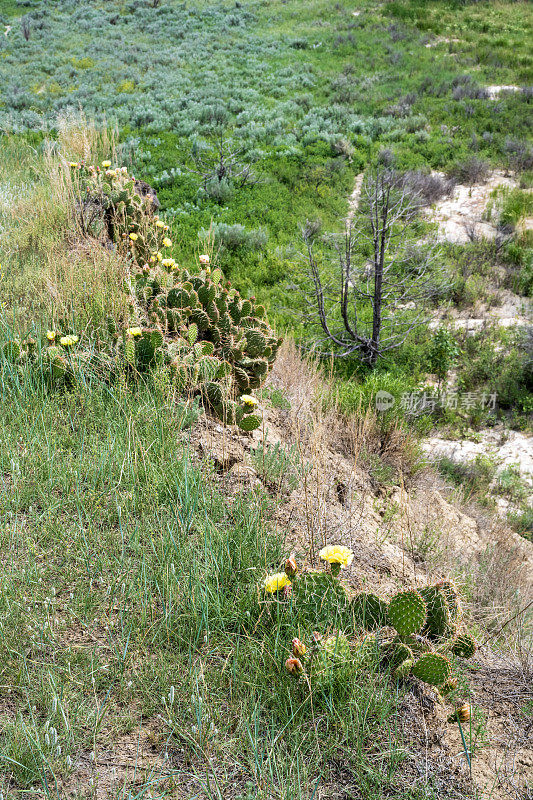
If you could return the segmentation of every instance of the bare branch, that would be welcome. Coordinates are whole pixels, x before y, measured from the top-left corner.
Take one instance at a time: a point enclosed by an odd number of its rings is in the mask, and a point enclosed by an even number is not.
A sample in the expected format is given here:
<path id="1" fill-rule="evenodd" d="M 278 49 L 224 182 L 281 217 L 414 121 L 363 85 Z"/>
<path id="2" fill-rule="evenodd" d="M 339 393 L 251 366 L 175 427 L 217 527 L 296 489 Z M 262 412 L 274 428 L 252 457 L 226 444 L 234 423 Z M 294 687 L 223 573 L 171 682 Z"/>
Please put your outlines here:
<path id="1" fill-rule="evenodd" d="M 355 354 L 368 365 L 374 366 L 382 354 L 401 345 L 415 329 L 428 321 L 422 304 L 432 297 L 443 282 L 444 265 L 435 242 L 417 240 L 411 228 L 420 210 L 420 202 L 403 176 L 381 165 L 371 172 L 362 189 L 362 211 L 357 226 L 351 218 L 343 234 L 324 237 L 326 245 L 330 244 L 337 260 L 326 270 L 320 270 L 314 251 L 314 242 L 319 229 L 308 222 L 303 233 L 306 244 L 307 284 L 301 289 L 306 309 L 303 313 L 306 325 L 321 328 L 324 337 L 315 341 L 314 350 L 317 354 L 343 358 Z M 362 254 L 370 244 L 372 255 L 364 266 L 360 261 Z M 336 285 L 323 276 L 337 273 Z"/>

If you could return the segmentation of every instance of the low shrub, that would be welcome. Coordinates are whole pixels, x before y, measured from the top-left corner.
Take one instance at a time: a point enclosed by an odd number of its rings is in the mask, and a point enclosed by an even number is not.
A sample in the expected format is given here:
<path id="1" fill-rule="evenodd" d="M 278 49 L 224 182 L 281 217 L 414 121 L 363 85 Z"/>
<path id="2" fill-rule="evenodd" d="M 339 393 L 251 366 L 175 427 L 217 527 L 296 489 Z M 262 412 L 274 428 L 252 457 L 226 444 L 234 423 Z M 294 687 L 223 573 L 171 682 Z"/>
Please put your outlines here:
<path id="1" fill-rule="evenodd" d="M 441 459 L 439 463 L 439 469 L 442 475 L 448 479 L 457 486 L 462 486 L 466 488 L 470 494 L 476 494 L 482 496 L 486 495 L 490 485 L 494 478 L 496 473 L 496 465 L 493 460 L 485 456 L 479 455 L 473 460 L 463 463 L 458 463 L 446 457 Z"/>
<path id="2" fill-rule="evenodd" d="M 406 188 L 413 197 L 424 205 L 431 205 L 444 197 L 450 196 L 455 186 L 455 180 L 452 178 L 446 178 L 440 175 L 433 173 L 428 173 L 421 170 L 409 170 L 399 177 L 399 182 L 401 186 Z"/>
<path id="3" fill-rule="evenodd" d="M 203 230 L 199 231 L 199 238 L 204 239 L 210 234 L 214 237 L 215 243 L 231 251 L 242 249 L 252 251 L 260 251 L 265 249 L 268 239 L 268 232 L 263 228 L 249 230 L 244 225 L 240 224 L 214 223 L 209 231 Z"/>
<path id="4" fill-rule="evenodd" d="M 297 446 L 283 447 L 279 442 L 274 445 L 260 445 L 252 451 L 251 456 L 252 463 L 257 473 L 266 483 L 279 491 L 291 491 L 297 488 L 303 478 L 311 470 L 311 465 L 303 461 Z"/>
<path id="5" fill-rule="evenodd" d="M 488 175 L 489 165 L 487 161 L 473 155 L 472 157 L 456 163 L 449 171 L 449 177 L 462 184 L 471 185 L 484 181 Z"/>

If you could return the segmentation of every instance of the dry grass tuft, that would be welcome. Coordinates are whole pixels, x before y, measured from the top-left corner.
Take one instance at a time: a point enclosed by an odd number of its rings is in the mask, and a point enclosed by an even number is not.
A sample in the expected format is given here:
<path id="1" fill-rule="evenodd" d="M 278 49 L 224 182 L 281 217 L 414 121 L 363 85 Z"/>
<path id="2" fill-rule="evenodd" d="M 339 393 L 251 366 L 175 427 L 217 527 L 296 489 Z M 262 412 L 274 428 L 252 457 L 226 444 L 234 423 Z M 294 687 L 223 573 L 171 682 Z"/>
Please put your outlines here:
<path id="1" fill-rule="evenodd" d="M 80 197 L 78 188 L 72 180 L 68 160 L 82 157 L 94 160 L 101 154 L 113 153 L 115 145 L 113 135 L 90 124 L 83 117 L 65 116 L 60 122 L 60 152 L 49 149 L 43 159 L 28 151 L 24 153 L 24 175 L 32 173 L 33 183 L 24 183 L 24 190 L 14 193 L 9 207 L 1 211 L 9 223 L 2 240 L 1 257 L 5 270 L 2 288 L 9 311 L 5 318 L 22 330 L 39 323 L 46 326 L 59 318 L 71 319 L 79 330 L 89 326 L 97 328 L 109 313 L 119 321 L 126 320 L 125 272 L 123 262 L 98 239 L 81 235 L 79 220 Z M 16 158 L 16 150 L 12 154 L 8 145 L 4 154 L 6 174 Z"/>
<path id="2" fill-rule="evenodd" d="M 40 274 L 40 281 L 36 283 L 36 289 L 42 304 L 51 318 L 69 316 L 75 308 L 76 316 L 81 323 L 96 325 L 110 315 L 120 324 L 126 324 L 128 317 L 127 296 L 123 289 L 126 279 L 124 262 L 116 256 L 115 252 L 105 250 L 97 241 L 83 240 L 58 249 L 55 253 L 47 253 L 47 260 L 44 268 Z"/>
<path id="3" fill-rule="evenodd" d="M 311 359 L 303 357 L 293 339 L 287 338 L 279 349 L 270 379 L 273 386 L 282 388 L 291 405 L 291 418 L 302 421 L 310 419 L 316 411 L 317 400 L 325 387 L 326 381 L 323 375 Z"/>
<path id="4" fill-rule="evenodd" d="M 105 126 L 97 126 L 95 122 L 88 120 L 82 111 L 74 113 L 70 112 L 59 115 L 57 119 L 58 139 L 61 155 L 68 161 L 82 161 L 86 163 L 97 163 L 99 159 L 104 158 L 116 159 L 116 131 Z"/>

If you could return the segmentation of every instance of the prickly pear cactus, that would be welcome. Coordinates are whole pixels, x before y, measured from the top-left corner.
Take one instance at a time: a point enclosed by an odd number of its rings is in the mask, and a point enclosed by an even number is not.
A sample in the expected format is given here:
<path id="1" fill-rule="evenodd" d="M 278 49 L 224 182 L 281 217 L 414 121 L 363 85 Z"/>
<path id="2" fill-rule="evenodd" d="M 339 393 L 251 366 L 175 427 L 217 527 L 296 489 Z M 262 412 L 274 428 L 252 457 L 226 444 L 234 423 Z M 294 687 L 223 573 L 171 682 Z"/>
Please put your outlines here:
<path id="1" fill-rule="evenodd" d="M 471 658 L 475 653 L 477 649 L 477 645 L 474 639 L 465 633 L 461 633 L 456 636 L 451 645 L 450 649 L 453 654 L 461 658 Z"/>
<path id="2" fill-rule="evenodd" d="M 438 640 L 449 636 L 452 630 L 452 621 L 449 607 L 444 593 L 434 586 L 429 586 L 418 590 L 426 604 L 427 608 L 427 618 L 425 627 L 423 633 L 433 640 Z"/>
<path id="3" fill-rule="evenodd" d="M 408 677 L 410 673 L 415 662 L 413 658 L 408 658 L 399 664 L 393 671 L 393 677 L 398 680 L 402 680 Z"/>
<path id="4" fill-rule="evenodd" d="M 348 602 L 346 592 L 341 582 L 326 571 L 310 571 L 299 573 L 295 578 L 292 585 L 295 608 L 302 617 L 310 624 L 314 626 L 319 626 L 323 624 L 331 624 L 342 616 Z"/>
<path id="5" fill-rule="evenodd" d="M 173 361 L 177 375 L 185 378 L 192 390 L 200 393 L 221 419 L 230 424 L 237 424 L 243 431 L 251 431 L 261 426 L 261 417 L 246 405 L 238 402 L 239 395 L 259 387 L 272 367 L 281 341 L 275 336 L 266 319 L 264 307 L 255 304 L 254 299 L 242 299 L 237 291 L 227 282 L 223 282 L 220 270 L 203 269 L 199 274 L 192 275 L 188 271 L 158 263 L 153 267 L 145 267 L 136 273 L 134 287 L 137 308 L 144 314 L 148 325 L 161 331 L 170 352 L 174 352 Z"/>
<path id="6" fill-rule="evenodd" d="M 249 432 L 255 430 L 261 426 L 262 422 L 262 418 L 256 414 L 246 415 L 239 416 L 237 413 L 236 419 L 236 423 L 242 431 Z"/>
<path id="7" fill-rule="evenodd" d="M 446 683 L 450 676 L 451 672 L 451 663 L 446 657 L 438 653 L 431 652 L 422 655 L 414 664 L 411 671 L 414 676 L 425 682 L 434 686 L 440 686 Z"/>
<path id="8" fill-rule="evenodd" d="M 4 358 L 8 361 L 12 363 L 16 363 L 20 361 L 23 355 L 23 349 L 21 343 L 17 340 L 10 340 L 5 342 L 2 346 L 2 351 Z"/>
<path id="9" fill-rule="evenodd" d="M 163 359 L 163 337 L 160 331 L 156 329 L 150 329 L 132 328 L 124 333 L 122 345 L 124 362 L 128 367 L 141 371 L 151 368 L 157 363 L 161 363 Z"/>
<path id="10" fill-rule="evenodd" d="M 344 633 L 340 632 L 323 638 L 318 642 L 311 663 L 311 678 L 314 684 L 319 686 L 323 683 L 328 682 L 332 679 L 342 679 L 347 667 L 351 661 L 350 643 Z"/>
<path id="11" fill-rule="evenodd" d="M 375 630 L 386 624 L 388 608 L 387 602 L 375 594 L 362 592 L 354 597 L 350 603 L 347 615 L 356 629 Z"/>
<path id="12" fill-rule="evenodd" d="M 122 338 L 115 320 L 108 327 L 118 359 L 132 370 L 141 371 L 168 365 L 179 392 L 200 396 L 226 424 L 237 424 L 246 433 L 261 426 L 262 418 L 248 400 L 241 402 L 240 396 L 260 387 L 271 369 L 281 342 L 268 323 L 264 306 L 256 303 L 254 298 L 244 298 L 225 280 L 219 269 L 210 269 L 208 255 L 200 256 L 201 272 L 183 270 L 168 253 L 173 244 L 168 235 L 168 226 L 155 215 L 151 196 L 141 197 L 135 180 L 124 167 L 109 169 L 109 162 L 104 162 L 101 167 L 72 164 L 72 180 L 103 208 L 105 224 L 128 268 L 128 291 L 130 295 L 130 326 Z"/>
<path id="13" fill-rule="evenodd" d="M 52 346 L 45 351 L 43 361 L 43 368 L 45 375 L 49 372 L 49 376 L 55 384 L 67 379 L 70 371 L 69 363 L 64 353 L 60 347 Z"/>
<path id="14" fill-rule="evenodd" d="M 409 646 L 402 642 L 396 641 L 384 643 L 380 648 L 383 660 L 393 670 L 409 659 L 413 660 L 413 653 Z"/>
<path id="15" fill-rule="evenodd" d="M 414 589 L 410 589 L 398 593 L 393 596 L 389 602 L 388 609 L 388 618 L 389 622 L 396 630 L 400 636 L 407 636 L 421 631 L 426 621 L 427 611 L 427 606 L 420 593 Z"/>
<path id="16" fill-rule="evenodd" d="M 325 666 L 330 665 L 339 661 L 345 661 L 350 658 L 350 646 L 347 638 L 342 632 L 322 638 L 318 644 L 318 653 L 322 660 Z"/>
<path id="17" fill-rule="evenodd" d="M 450 619 L 451 627 L 456 631 L 461 623 L 463 615 L 458 589 L 452 581 L 441 580 L 435 584 L 434 588 L 438 590 L 445 598 L 448 608 Z"/>
<path id="18" fill-rule="evenodd" d="M 93 209 L 98 206 L 102 209 L 105 229 L 111 241 L 115 242 L 120 253 L 132 258 L 138 263 L 147 262 L 153 253 L 156 259 L 158 252 L 161 256 L 161 245 L 169 229 L 167 225 L 154 216 L 155 205 L 160 206 L 154 193 L 147 184 L 135 180 L 126 167 L 111 168 L 109 162 L 103 162 L 102 166 L 73 163 L 70 169 L 72 182 L 76 185 L 83 201 L 88 203 Z"/>

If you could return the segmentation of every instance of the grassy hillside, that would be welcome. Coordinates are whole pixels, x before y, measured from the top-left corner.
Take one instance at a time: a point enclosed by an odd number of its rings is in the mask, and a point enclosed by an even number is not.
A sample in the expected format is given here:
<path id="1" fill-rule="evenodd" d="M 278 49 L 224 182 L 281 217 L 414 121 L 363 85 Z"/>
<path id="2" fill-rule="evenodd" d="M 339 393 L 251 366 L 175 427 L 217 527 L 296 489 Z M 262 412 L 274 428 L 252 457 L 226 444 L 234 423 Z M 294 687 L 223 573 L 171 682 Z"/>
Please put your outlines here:
<path id="1" fill-rule="evenodd" d="M 530 83 L 532 17 L 530 4 L 399 0 L 381 5 L 300 0 L 261 2 L 13 0 L 0 8 L 0 132 L 0 798 L 123 800 L 345 800 L 503 798 L 527 790 L 528 732 L 531 722 L 531 597 L 529 544 L 488 513 L 495 464 L 481 459 L 469 470 L 443 462 L 445 477 L 485 500 L 487 510 L 453 507 L 457 499 L 426 472 L 417 437 L 440 425 L 460 435 L 502 419 L 526 433 L 531 427 L 532 367 L 528 333 L 495 325 L 473 335 L 454 327 L 444 342 L 425 324 L 372 372 L 354 359 L 339 363 L 306 361 L 301 354 L 314 345 L 311 330 L 299 321 L 303 224 L 319 219 L 324 232 L 343 230 L 355 179 L 390 151 L 398 170 L 439 170 L 467 183 L 473 170 L 510 169 L 517 186 L 492 196 L 493 212 L 511 227 L 503 245 L 482 240 L 440 246 L 439 257 L 449 273 L 448 288 L 429 305 L 429 313 L 472 311 L 504 291 L 524 302 L 531 291 L 531 233 L 523 223 L 531 214 L 530 91 L 504 92 L 493 100 L 484 87 Z M 82 199 L 72 163 L 100 164 L 124 164 L 155 187 L 171 241 L 165 252 L 196 276 L 202 273 L 198 256 L 209 251 L 212 277 L 220 266 L 244 297 L 255 295 L 288 340 L 266 385 L 255 388 L 262 422 L 252 435 L 222 424 L 202 387 L 180 389 L 169 353 L 177 334 L 169 334 L 147 369 L 136 362 L 139 315 L 131 287 L 138 267 L 132 255 L 143 229 L 112 247 L 101 228 L 80 229 Z M 386 596 L 445 577 L 459 584 L 466 629 L 483 645 L 472 662 L 449 650 L 450 641 L 405 635 L 417 658 L 427 648 L 443 649 L 458 682 L 440 689 L 397 668 L 385 654 L 395 632 L 356 616 L 351 603 L 365 590 Z M 443 360 L 461 392 L 497 392 L 497 416 L 461 408 L 427 414 L 376 413 L 371 402 L 381 388 L 401 395 L 426 385 L 437 392 Z M 280 572 L 292 550 L 302 573 L 330 587 L 313 594 L 267 593 L 265 577 Z M 517 528 L 527 534 L 532 519 L 523 482 L 512 467 L 499 478 L 499 491 L 516 502 Z M 339 584 L 319 548 L 339 542 L 353 551 Z M 296 636 L 306 642 L 305 674 L 291 674 L 286 666 Z M 436 227 L 422 210 L 411 227 L 422 240 Z M 461 728 L 450 714 L 465 702 L 472 706 Z M 332 247 L 321 241 L 317 252 L 326 271 Z M 213 171 L 222 160 L 230 169 L 220 181 Z M 361 243 L 356 256 L 362 266 L 369 253 Z M 464 624 L 449 617 L 447 635 Z M 511 721 L 502 734 L 493 719 Z"/>
<path id="2" fill-rule="evenodd" d="M 319 219 L 324 232 L 341 230 L 355 176 L 367 167 L 381 150 L 393 152 L 397 169 L 439 170 L 476 181 L 472 168 L 510 167 L 526 189 L 531 183 L 531 155 L 528 143 L 531 91 L 504 92 L 493 99 L 485 87 L 497 85 L 526 86 L 531 80 L 531 16 L 529 3 L 394 2 L 379 6 L 355 2 L 198 3 L 193 6 L 169 0 L 161 3 L 135 2 L 45 3 L 22 3 L 27 39 L 19 19 L 0 41 L 0 75 L 4 82 L 0 124 L 6 132 L 26 138 L 37 148 L 45 136 L 55 139 L 58 129 L 81 106 L 89 116 L 119 127 L 118 159 L 156 187 L 167 220 L 173 225 L 174 256 L 182 261 L 206 239 L 211 225 L 220 265 L 241 291 L 258 294 L 278 324 L 309 340 L 309 330 L 297 322 L 302 300 L 292 287 L 302 268 L 300 229 L 307 219 Z M 437 302 L 468 307 L 479 297 L 497 295 L 497 289 L 483 289 L 486 274 L 506 274 L 502 284 L 526 296 L 531 293 L 531 240 L 519 237 L 503 249 L 470 253 L 467 245 L 442 252 L 449 265 L 450 289 Z M 386 390 L 411 391 L 431 368 L 431 332 L 423 328 L 385 365 L 379 383 Z M 483 387 L 501 396 L 504 413 L 509 413 L 508 396 L 519 427 L 530 408 L 530 378 L 517 387 L 483 383 Z M 342 394 L 348 407 L 355 407 L 368 390 L 348 388 Z M 517 195 L 512 226 L 529 213 Z M 219 181 L 211 170 L 221 160 L 233 169 Z M 341 373 L 354 379 L 357 365 L 352 360 Z M 465 375 L 465 392 L 481 387 Z M 496 365 L 499 345 L 486 356 Z"/>

